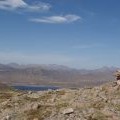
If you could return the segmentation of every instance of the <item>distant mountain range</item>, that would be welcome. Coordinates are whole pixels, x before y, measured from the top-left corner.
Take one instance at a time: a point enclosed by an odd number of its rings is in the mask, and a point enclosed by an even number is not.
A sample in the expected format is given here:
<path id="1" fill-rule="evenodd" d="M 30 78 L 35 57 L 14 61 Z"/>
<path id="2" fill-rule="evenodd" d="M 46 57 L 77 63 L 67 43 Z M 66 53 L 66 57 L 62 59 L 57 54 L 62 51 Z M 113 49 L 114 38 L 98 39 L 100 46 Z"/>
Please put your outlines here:
<path id="1" fill-rule="evenodd" d="M 34 64 L 24 65 L 20 65 L 15 63 L 12 63 L 8 64 L 0 64 L 0 82 L 5 83 L 11 85 L 49 85 L 65 87 L 77 87 L 92 86 L 99 85 L 109 81 L 113 81 L 114 79 L 113 73 L 119 68 L 111 67 L 104 67 L 99 69 L 91 70 L 82 69 L 78 70 L 79 69 L 73 69 L 65 66 L 52 64 L 53 65 L 38 65 Z"/>

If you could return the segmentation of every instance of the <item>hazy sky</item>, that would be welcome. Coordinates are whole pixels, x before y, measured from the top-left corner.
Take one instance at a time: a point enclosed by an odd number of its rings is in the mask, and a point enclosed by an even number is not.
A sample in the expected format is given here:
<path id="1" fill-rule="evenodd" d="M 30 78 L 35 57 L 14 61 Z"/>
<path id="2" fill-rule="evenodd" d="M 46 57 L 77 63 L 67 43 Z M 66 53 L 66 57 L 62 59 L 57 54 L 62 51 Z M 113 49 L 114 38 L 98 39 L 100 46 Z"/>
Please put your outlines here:
<path id="1" fill-rule="evenodd" d="M 42 64 L 55 64 L 66 65 L 71 67 L 82 68 L 93 68 L 105 66 L 116 66 L 120 67 L 120 0 L 0 0 L 0 63 L 8 63 L 13 62 L 29 64 L 29 63 Z"/>

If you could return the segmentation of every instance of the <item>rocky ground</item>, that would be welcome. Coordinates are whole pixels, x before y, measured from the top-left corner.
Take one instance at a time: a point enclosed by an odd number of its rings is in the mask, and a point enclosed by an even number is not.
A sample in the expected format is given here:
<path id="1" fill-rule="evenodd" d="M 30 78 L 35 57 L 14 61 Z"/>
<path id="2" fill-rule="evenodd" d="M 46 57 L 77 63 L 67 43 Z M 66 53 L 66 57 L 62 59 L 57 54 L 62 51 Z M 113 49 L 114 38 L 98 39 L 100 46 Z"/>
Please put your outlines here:
<path id="1" fill-rule="evenodd" d="M 118 85 L 114 85 L 114 83 L 110 83 L 97 87 L 92 88 L 72 89 L 63 89 L 52 91 L 54 90 L 44 91 L 39 91 L 35 92 L 29 91 L 27 92 L 11 90 L 0 90 L 0 120 L 120 120 L 120 86 Z"/>

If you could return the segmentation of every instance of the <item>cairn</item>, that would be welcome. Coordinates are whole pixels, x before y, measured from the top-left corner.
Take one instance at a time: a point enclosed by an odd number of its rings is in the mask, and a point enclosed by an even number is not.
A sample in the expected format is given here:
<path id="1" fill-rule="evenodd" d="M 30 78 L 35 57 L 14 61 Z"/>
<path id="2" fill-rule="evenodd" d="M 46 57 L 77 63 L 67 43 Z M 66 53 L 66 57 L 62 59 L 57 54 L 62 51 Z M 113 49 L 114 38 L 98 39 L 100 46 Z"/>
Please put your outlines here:
<path id="1" fill-rule="evenodd" d="M 117 70 L 114 75 L 116 78 L 116 84 L 120 86 L 120 70 Z"/>

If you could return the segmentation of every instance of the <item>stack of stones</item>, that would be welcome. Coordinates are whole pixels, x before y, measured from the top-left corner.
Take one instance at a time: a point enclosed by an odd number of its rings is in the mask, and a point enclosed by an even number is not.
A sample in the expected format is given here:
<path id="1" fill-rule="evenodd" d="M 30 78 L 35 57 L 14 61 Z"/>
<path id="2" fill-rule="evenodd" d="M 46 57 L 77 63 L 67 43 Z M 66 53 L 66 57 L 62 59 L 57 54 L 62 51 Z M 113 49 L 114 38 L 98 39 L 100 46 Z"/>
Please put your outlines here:
<path id="1" fill-rule="evenodd" d="M 115 75 L 116 79 L 117 86 L 118 84 L 120 87 L 120 70 L 117 70 L 114 75 Z"/>

